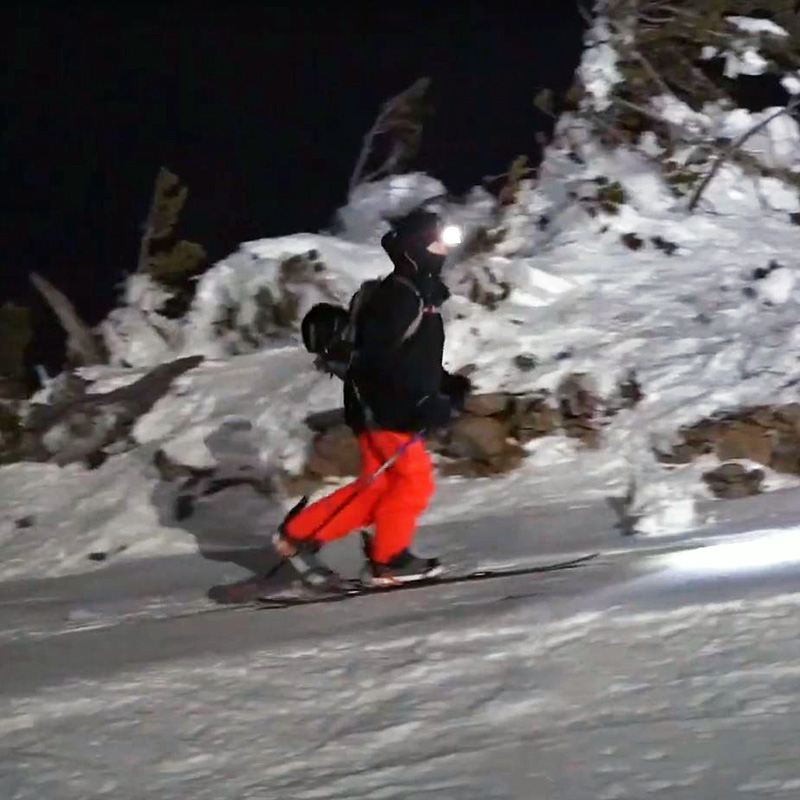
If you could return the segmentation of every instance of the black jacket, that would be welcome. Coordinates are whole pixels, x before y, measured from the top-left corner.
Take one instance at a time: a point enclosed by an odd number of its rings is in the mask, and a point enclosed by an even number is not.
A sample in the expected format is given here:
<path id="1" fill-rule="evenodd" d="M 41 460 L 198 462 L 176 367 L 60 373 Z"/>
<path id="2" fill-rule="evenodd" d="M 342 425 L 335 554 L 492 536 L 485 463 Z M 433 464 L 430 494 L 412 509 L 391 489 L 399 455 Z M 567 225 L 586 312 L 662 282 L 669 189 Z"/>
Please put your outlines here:
<path id="1" fill-rule="evenodd" d="M 438 276 L 427 273 L 400 273 L 396 270 L 381 282 L 361 309 L 356 320 L 355 350 L 356 355 L 345 379 L 345 414 L 348 425 L 358 434 L 367 428 L 404 432 L 414 432 L 445 424 L 450 414 L 450 402 L 442 393 L 443 385 L 450 377 L 442 368 L 444 330 L 439 308 L 449 295 L 449 291 Z M 403 336 L 419 314 L 422 303 L 423 312 L 415 331 L 403 342 Z"/>

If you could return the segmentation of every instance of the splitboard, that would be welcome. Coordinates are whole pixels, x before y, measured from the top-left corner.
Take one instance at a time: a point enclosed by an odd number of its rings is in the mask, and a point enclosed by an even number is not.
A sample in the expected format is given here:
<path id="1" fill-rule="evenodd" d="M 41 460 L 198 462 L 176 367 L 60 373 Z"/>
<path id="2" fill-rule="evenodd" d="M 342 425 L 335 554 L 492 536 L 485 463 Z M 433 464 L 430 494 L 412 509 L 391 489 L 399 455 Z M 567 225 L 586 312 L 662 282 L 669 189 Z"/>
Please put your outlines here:
<path id="1" fill-rule="evenodd" d="M 444 574 L 434 578 L 413 581 L 393 586 L 371 586 L 358 580 L 349 580 L 341 579 L 342 583 L 339 588 L 329 590 L 322 587 L 311 587 L 300 584 L 297 588 L 291 588 L 271 593 L 263 590 L 255 596 L 248 598 L 247 602 L 257 608 L 275 610 L 305 605 L 340 602 L 352 598 L 375 594 L 384 594 L 438 586 L 453 585 L 567 570 L 579 567 L 596 558 L 599 554 L 593 553 L 572 559 L 547 565 L 524 567 L 489 569 L 457 574 Z"/>

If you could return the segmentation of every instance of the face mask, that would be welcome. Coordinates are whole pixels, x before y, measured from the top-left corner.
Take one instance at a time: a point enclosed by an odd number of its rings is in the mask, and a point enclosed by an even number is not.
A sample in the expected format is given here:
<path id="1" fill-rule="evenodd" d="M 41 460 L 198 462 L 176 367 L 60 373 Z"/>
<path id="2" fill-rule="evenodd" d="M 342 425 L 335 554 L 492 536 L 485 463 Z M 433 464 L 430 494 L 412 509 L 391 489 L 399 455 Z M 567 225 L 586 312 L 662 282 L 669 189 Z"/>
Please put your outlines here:
<path id="1" fill-rule="evenodd" d="M 450 249 L 461 243 L 462 239 L 461 229 L 455 225 L 442 225 L 437 215 L 430 212 L 419 211 L 408 217 L 394 229 L 383 237 L 382 244 L 396 266 L 402 270 L 420 274 L 440 275 L 441 271 Z M 428 248 L 439 242 L 438 252 L 431 252 Z"/>
<path id="2" fill-rule="evenodd" d="M 440 275 L 447 256 L 429 252 L 425 248 L 417 257 L 413 259 L 415 261 L 420 273 L 428 274 L 436 276 Z"/>

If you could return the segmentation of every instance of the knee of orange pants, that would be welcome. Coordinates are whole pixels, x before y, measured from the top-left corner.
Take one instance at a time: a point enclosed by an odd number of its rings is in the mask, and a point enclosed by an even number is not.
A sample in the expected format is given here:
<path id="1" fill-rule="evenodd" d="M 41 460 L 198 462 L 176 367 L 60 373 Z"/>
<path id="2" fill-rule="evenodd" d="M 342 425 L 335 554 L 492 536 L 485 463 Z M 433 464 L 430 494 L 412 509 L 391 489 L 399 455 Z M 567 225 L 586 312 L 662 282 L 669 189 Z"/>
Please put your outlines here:
<path id="1" fill-rule="evenodd" d="M 433 477 L 429 458 L 423 450 L 424 459 L 419 456 L 414 460 L 414 469 L 407 464 L 405 469 L 397 471 L 389 475 L 389 485 L 379 498 L 374 511 L 375 535 L 373 542 L 371 555 L 374 560 L 381 563 L 388 562 L 391 558 L 410 546 L 420 514 L 425 510 L 434 491 Z"/>
<path id="2" fill-rule="evenodd" d="M 382 494 L 379 506 L 389 504 L 418 516 L 426 509 L 435 491 L 432 469 L 429 462 L 426 468 L 422 468 L 409 472 L 402 472 L 390 476 L 389 484 Z"/>

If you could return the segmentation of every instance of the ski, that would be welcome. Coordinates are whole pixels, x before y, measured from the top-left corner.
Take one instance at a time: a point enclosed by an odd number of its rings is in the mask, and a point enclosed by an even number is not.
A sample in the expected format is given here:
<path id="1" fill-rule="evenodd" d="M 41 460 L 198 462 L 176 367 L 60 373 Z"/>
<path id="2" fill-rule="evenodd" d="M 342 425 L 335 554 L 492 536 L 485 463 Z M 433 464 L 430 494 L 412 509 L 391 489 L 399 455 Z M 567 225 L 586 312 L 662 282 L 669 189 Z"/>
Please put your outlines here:
<path id="1" fill-rule="evenodd" d="M 568 570 L 579 567 L 596 558 L 599 554 L 593 553 L 572 559 L 551 564 L 536 566 L 479 570 L 467 573 L 455 574 L 417 580 L 392 586 L 371 586 L 359 580 L 341 579 L 341 587 L 334 589 L 314 588 L 307 586 L 270 593 L 260 594 L 251 601 L 256 608 L 278 610 L 297 606 L 339 602 L 357 597 L 375 594 L 384 594 L 438 586 L 454 585 Z"/>

